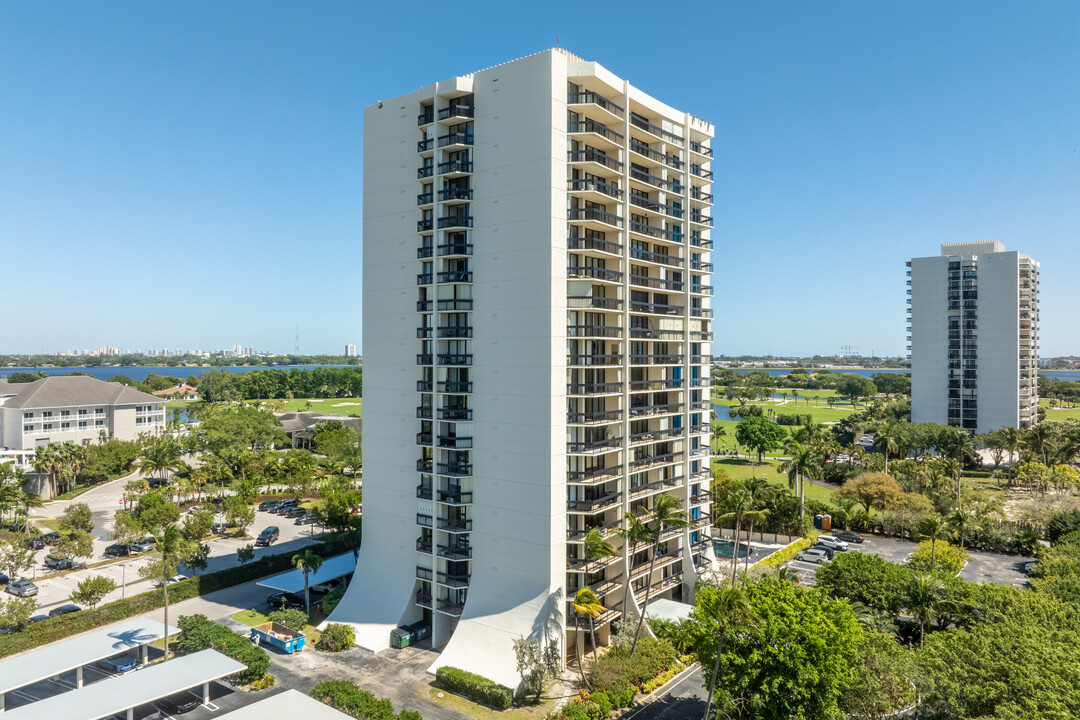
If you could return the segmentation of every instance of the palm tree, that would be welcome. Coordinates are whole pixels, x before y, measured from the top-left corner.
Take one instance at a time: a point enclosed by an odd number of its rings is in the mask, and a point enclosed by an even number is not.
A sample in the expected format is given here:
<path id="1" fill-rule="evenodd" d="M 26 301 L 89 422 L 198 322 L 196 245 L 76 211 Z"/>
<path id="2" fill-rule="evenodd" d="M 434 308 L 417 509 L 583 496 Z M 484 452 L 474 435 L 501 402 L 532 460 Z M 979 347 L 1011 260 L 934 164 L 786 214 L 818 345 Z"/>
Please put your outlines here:
<path id="1" fill-rule="evenodd" d="M 833 504 L 837 511 L 843 518 L 844 530 L 850 530 L 850 518 L 853 511 L 858 504 L 857 500 L 853 498 L 843 497 L 834 497 Z"/>
<path id="2" fill-rule="evenodd" d="M 907 588 L 906 598 L 907 610 L 920 622 L 920 650 L 923 646 L 925 627 L 928 622 L 932 622 L 939 612 L 945 608 L 946 602 L 944 598 L 945 586 L 942 580 L 931 575 L 921 573 L 916 575 L 914 579 Z"/>
<path id="3" fill-rule="evenodd" d="M 596 646 L 594 630 L 595 619 L 606 611 L 595 592 L 588 587 L 581 587 L 576 593 L 571 605 L 574 612 L 579 615 L 586 615 L 589 619 L 590 640 L 593 648 L 594 662 L 596 658 Z M 590 687 L 584 671 L 580 637 L 581 629 L 580 624 L 575 621 L 578 627 L 577 657 L 583 683 L 586 688 Z"/>
<path id="4" fill-rule="evenodd" d="M 764 519 L 768 514 L 768 509 L 759 509 L 773 493 L 773 486 L 762 478 L 753 477 L 745 480 L 744 484 L 750 496 L 752 510 L 744 515 L 744 519 L 749 521 L 747 536 L 747 551 L 745 557 L 745 572 L 749 571 L 749 548 L 755 522 Z"/>
<path id="5" fill-rule="evenodd" d="M 643 523 L 639 517 L 631 513 L 626 513 L 624 527 L 616 528 L 615 533 L 630 545 L 625 576 L 624 595 L 622 606 L 623 618 L 627 617 L 629 606 L 629 595 L 631 586 L 630 573 L 630 565 L 639 545 L 651 541 L 653 537 L 651 530 Z"/>
<path id="6" fill-rule="evenodd" d="M 1009 463 L 1010 467 L 1015 466 L 1017 458 L 1017 451 L 1021 444 L 1023 436 L 1022 431 L 1014 427 L 1004 427 L 1000 429 L 1002 446 L 1009 452 Z"/>
<path id="7" fill-rule="evenodd" d="M 309 574 L 316 574 L 318 570 L 324 562 L 324 558 L 308 548 L 302 553 L 298 553 L 291 558 L 291 563 L 293 567 L 302 572 L 304 576 L 304 588 L 306 611 L 310 618 L 310 602 L 309 579 Z"/>
<path id="8" fill-rule="evenodd" d="M 161 588 L 163 593 L 165 652 L 166 660 L 169 656 L 168 641 L 169 634 L 168 613 L 169 604 L 168 597 L 168 581 L 170 577 L 170 559 L 176 559 L 190 550 L 191 544 L 183 534 L 179 526 L 175 523 L 168 523 L 157 532 L 150 535 L 154 538 L 157 551 L 161 553 L 161 565 L 162 569 Z"/>
<path id="9" fill-rule="evenodd" d="M 959 542 L 960 547 L 964 549 L 966 537 L 971 530 L 975 522 L 975 518 L 973 514 L 962 509 L 958 508 L 951 513 L 946 521 L 946 525 L 953 535 Z"/>
<path id="10" fill-rule="evenodd" d="M 717 624 L 717 653 L 710 678 L 707 702 L 703 720 L 709 720 L 718 674 L 723 642 L 727 631 L 753 624 L 754 612 L 744 587 L 724 586 L 716 589 L 715 593 L 710 593 L 702 599 L 702 607 L 708 617 L 715 620 Z"/>
<path id="11" fill-rule="evenodd" d="M 894 454 L 899 452 L 898 438 L 899 436 L 899 428 L 894 424 L 886 422 L 881 424 L 875 434 L 873 441 L 873 448 L 883 451 L 884 459 L 884 473 L 888 475 L 888 464 L 890 454 Z"/>
<path id="12" fill-rule="evenodd" d="M 1055 437 L 1055 431 L 1052 424 L 1044 423 L 1040 423 L 1027 431 L 1026 442 L 1031 451 L 1041 456 L 1041 460 L 1044 465 L 1050 466 L 1049 454 L 1053 448 Z"/>
<path id="13" fill-rule="evenodd" d="M 921 540 L 928 539 L 931 541 L 931 571 L 933 571 L 935 565 L 936 543 L 938 539 L 943 539 L 947 535 L 949 531 L 943 519 L 938 515 L 930 515 L 921 519 L 918 524 L 916 530 L 916 537 Z"/>
<path id="14" fill-rule="evenodd" d="M 785 448 L 790 457 L 781 463 L 778 472 L 787 474 L 790 488 L 797 489 L 800 505 L 800 519 L 805 516 L 805 500 L 804 481 L 807 477 L 813 481 L 822 477 L 824 459 L 819 451 L 812 445 L 805 446 L 794 440 L 790 440 Z"/>
<path id="15" fill-rule="evenodd" d="M 584 555 L 586 560 L 586 574 L 585 572 L 586 583 L 588 582 L 589 568 L 589 564 L 592 560 L 596 560 L 608 557 L 613 557 L 617 555 L 617 551 L 612 544 L 604 539 L 599 529 L 593 528 L 586 535 L 583 542 Z M 596 647 L 594 641 L 593 645 L 594 661 L 596 658 Z"/>
<path id="16" fill-rule="evenodd" d="M 29 513 L 32 508 L 40 508 L 45 505 L 39 494 L 33 492 L 21 491 L 16 501 L 17 505 L 17 514 L 22 515 L 24 523 L 24 531 L 29 538 Z M 16 487 L 21 487 L 21 484 Z"/>
<path id="17" fill-rule="evenodd" d="M 677 498 L 668 494 L 661 494 L 655 498 L 654 505 L 645 522 L 654 524 L 654 539 L 658 543 L 665 529 L 690 527 L 691 523 L 686 516 L 686 512 L 681 506 Z M 631 658 L 636 650 L 637 642 L 643 625 L 652 588 L 652 574 L 658 555 L 658 547 L 654 545 L 650 550 L 651 557 L 648 572 L 646 576 L 646 591 L 630 653 Z"/>

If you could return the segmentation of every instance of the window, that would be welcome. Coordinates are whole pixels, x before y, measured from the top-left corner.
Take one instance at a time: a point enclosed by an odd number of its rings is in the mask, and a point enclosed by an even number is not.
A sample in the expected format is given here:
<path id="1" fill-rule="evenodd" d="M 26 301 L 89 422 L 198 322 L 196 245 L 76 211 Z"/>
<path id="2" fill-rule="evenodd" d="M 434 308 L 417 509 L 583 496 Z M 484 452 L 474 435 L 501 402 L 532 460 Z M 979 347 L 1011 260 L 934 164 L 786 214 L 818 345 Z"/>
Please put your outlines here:
<path id="1" fill-rule="evenodd" d="M 85 421 L 80 421 L 79 420 L 78 425 L 79 428 L 83 428 L 87 427 L 88 423 Z"/>
<path id="2" fill-rule="evenodd" d="M 36 426 L 32 425 L 28 425 L 24 427 L 24 433 L 30 433 L 34 432 Z"/>
<path id="3" fill-rule="evenodd" d="M 102 427 L 105 425 L 104 420 L 96 420 L 95 422 L 95 426 L 98 427 Z"/>
<path id="4" fill-rule="evenodd" d="M 61 429 L 64 430 L 70 429 L 70 422 L 62 422 L 61 425 Z"/>
<path id="5" fill-rule="evenodd" d="M 68 410 L 62 410 L 60 413 L 61 417 L 65 417 L 70 416 L 70 411 Z"/>
<path id="6" fill-rule="evenodd" d="M 54 427 L 52 423 L 45 423 L 47 424 L 43 424 L 42 429 L 46 431 L 50 430 Z"/>
<path id="7" fill-rule="evenodd" d="M 43 412 L 42 413 L 42 417 L 47 418 L 51 417 L 53 413 L 50 411 L 45 411 Z"/>
<path id="8" fill-rule="evenodd" d="M 33 412 L 24 412 L 23 416 L 25 420 L 26 419 L 31 419 L 35 416 Z"/>
<path id="9" fill-rule="evenodd" d="M 80 416 L 84 416 L 87 415 L 87 410 L 83 409 L 81 409 L 77 412 Z"/>

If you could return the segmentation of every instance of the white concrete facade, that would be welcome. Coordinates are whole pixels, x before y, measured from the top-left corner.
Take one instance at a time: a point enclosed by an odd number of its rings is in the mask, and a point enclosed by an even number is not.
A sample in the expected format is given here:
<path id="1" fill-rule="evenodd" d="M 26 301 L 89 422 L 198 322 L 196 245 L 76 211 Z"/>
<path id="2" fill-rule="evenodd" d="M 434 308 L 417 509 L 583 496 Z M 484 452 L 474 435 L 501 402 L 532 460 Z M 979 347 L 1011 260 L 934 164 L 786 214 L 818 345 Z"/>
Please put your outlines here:
<path id="1" fill-rule="evenodd" d="M 1027 428 L 1037 423 L 1038 301 L 1039 265 L 1029 255 L 1007 251 L 1000 241 L 942 244 L 942 255 L 912 259 L 909 263 L 909 323 L 912 372 L 912 421 L 957 425 L 977 434 L 1005 427 Z"/>
<path id="2" fill-rule="evenodd" d="M 633 618 L 649 584 L 652 597 L 689 596 L 699 568 L 708 567 L 710 367 L 709 227 L 712 127 L 649 97 L 594 63 L 556 49 L 430 86 L 364 110 L 364 220 L 365 484 L 364 540 L 354 580 L 331 620 L 355 624 L 358 644 L 376 651 L 387 647 L 394 626 L 429 621 L 433 646 L 443 650 L 434 666 L 459 666 L 512 686 L 518 684 L 512 642 L 521 636 L 557 642 L 564 653 L 578 635 L 567 604 L 581 585 L 595 588 L 608 610 L 597 622 L 600 638 L 625 609 Z M 628 512 L 646 513 L 659 493 L 675 494 L 694 522 L 632 552 L 613 533 Z M 594 527 L 620 550 L 614 559 L 586 563 L 581 540 Z M 629 608 L 620 608 L 628 563 L 635 588 Z M 654 573 L 647 572 L 652 550 L 658 553 Z"/>

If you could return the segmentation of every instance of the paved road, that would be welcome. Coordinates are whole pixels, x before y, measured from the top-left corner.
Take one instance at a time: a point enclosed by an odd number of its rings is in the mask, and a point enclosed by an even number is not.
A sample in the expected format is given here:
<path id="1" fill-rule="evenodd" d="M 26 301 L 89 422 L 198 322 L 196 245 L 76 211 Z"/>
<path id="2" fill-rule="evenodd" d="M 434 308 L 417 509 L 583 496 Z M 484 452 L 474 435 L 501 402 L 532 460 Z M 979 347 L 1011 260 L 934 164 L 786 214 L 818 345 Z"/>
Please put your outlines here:
<path id="1" fill-rule="evenodd" d="M 629 711 L 622 719 L 626 720 L 696 720 L 704 716 L 707 694 L 701 666 L 695 663 L 671 682 L 654 700 Z"/>

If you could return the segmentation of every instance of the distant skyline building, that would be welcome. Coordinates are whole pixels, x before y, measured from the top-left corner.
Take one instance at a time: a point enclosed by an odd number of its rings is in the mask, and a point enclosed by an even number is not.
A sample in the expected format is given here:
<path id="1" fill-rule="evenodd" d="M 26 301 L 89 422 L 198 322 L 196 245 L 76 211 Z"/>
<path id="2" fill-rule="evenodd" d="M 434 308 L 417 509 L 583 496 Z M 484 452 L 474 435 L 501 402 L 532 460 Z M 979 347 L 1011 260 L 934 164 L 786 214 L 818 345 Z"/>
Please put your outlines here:
<path id="1" fill-rule="evenodd" d="M 595 63 L 556 49 L 434 84 L 366 108 L 364 116 L 364 227 L 363 290 L 365 517 L 358 571 L 331 620 L 355 625 L 358 645 L 374 650 L 387 648 L 393 628 L 415 622 L 430 625 L 432 645 L 442 652 L 432 667 L 458 666 L 516 687 L 514 642 L 522 636 L 555 643 L 567 655 L 590 623 L 569 607 L 577 590 L 590 586 L 608 609 L 595 620 L 597 642 L 607 644 L 612 620 L 637 618 L 646 598 L 691 601 L 697 577 L 712 568 L 710 471 L 711 211 L 712 125 L 657 100 Z M 690 526 L 665 529 L 654 542 L 625 543 L 616 533 L 629 513 L 645 518 L 665 494 L 677 499 Z M 584 542 L 592 529 L 616 547 L 615 557 L 586 556 Z"/>
<path id="2" fill-rule="evenodd" d="M 1039 264 L 1028 255 L 1006 249 L 1001 241 L 943 243 L 940 255 L 913 259 L 908 262 L 908 314 L 912 377 L 912 421 L 956 425 L 977 434 L 1005 427 L 1028 428 L 1037 422 L 1038 395 L 1037 390 Z"/>
<path id="3" fill-rule="evenodd" d="M 345 347 L 345 357 L 354 357 L 357 355 L 356 348 L 355 344 L 346 344 Z"/>

